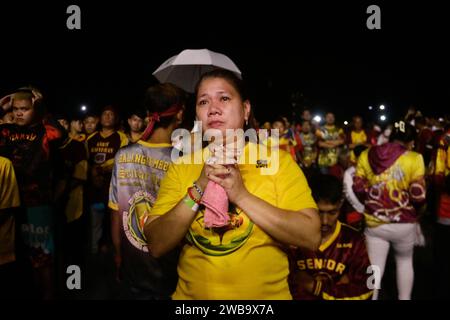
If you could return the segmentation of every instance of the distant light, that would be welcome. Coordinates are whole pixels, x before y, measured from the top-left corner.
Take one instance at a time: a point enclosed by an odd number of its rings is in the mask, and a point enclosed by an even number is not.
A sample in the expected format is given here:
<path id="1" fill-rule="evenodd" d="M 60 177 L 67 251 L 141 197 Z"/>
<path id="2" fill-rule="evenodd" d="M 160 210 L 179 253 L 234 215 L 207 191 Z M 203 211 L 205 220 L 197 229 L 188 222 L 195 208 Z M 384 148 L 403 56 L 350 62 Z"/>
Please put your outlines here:
<path id="1" fill-rule="evenodd" d="M 387 119 L 385 115 L 381 115 L 380 118 L 381 121 L 386 121 L 386 119 Z"/>
<path id="2" fill-rule="evenodd" d="M 440 122 L 444 122 L 444 118 L 439 118 L 438 121 Z"/>
<path id="3" fill-rule="evenodd" d="M 348 121 L 344 121 L 344 125 L 347 126 L 348 125 Z"/>
<path id="4" fill-rule="evenodd" d="M 317 116 L 314 116 L 313 120 L 318 123 L 320 123 L 322 119 L 319 115 L 315 115 Z"/>
<path id="5" fill-rule="evenodd" d="M 87 110 L 87 108 L 84 104 L 82 107 L 81 105 L 81 111 L 83 111 L 83 112 Z"/>
<path id="6" fill-rule="evenodd" d="M 380 105 L 379 109 L 380 107 L 380 110 L 385 110 L 385 106 L 384 105 Z"/>
<path id="7" fill-rule="evenodd" d="M 369 106 L 368 109 L 371 110 L 374 108 L 371 106 Z"/>

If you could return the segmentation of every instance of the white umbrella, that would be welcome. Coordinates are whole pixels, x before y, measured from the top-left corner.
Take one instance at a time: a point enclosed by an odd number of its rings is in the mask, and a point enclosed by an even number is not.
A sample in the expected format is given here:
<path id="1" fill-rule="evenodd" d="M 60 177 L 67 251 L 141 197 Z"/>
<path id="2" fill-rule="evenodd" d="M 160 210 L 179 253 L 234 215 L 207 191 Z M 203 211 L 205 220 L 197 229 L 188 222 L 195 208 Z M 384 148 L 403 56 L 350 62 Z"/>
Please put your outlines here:
<path id="1" fill-rule="evenodd" d="M 200 49 L 196 50 L 186 49 L 177 55 L 170 58 L 163 63 L 153 74 L 157 78 L 160 83 L 171 83 L 176 85 L 188 92 L 193 93 L 196 85 L 202 74 L 217 68 L 227 69 L 235 73 L 241 79 L 241 72 L 232 60 L 223 54 L 211 51 L 207 49 Z"/>

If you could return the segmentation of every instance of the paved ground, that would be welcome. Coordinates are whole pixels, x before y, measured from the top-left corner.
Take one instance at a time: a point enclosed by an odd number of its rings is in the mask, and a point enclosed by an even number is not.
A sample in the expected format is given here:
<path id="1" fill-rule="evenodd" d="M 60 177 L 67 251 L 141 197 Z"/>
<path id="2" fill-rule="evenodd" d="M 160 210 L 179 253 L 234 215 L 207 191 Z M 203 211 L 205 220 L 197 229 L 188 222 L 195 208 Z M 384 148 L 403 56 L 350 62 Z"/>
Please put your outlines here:
<path id="1" fill-rule="evenodd" d="M 114 281 L 115 277 L 112 256 L 111 252 L 89 256 L 87 260 L 87 265 L 82 266 L 82 289 L 70 291 L 66 289 L 66 279 L 65 268 L 60 268 L 56 275 L 59 280 L 58 287 L 59 289 L 56 294 L 57 299 L 84 299 L 93 300 L 113 299 L 117 296 L 118 284 Z M 436 270 L 433 265 L 433 244 L 432 240 L 433 226 L 430 221 L 424 220 L 423 229 L 428 244 L 424 247 L 416 247 L 414 259 L 415 276 L 415 280 L 412 297 L 415 300 L 425 300 L 434 298 L 433 278 Z M 5 290 L 0 290 L 7 298 L 33 299 L 37 296 L 32 290 L 29 285 L 33 281 L 26 266 L 19 263 L 17 263 L 6 268 L 0 268 L 0 279 Z M 380 293 L 380 300 L 395 300 L 397 296 L 395 280 L 395 263 L 392 254 L 390 254 L 387 262 L 386 271 L 382 283 L 382 289 Z"/>
<path id="2" fill-rule="evenodd" d="M 415 300 L 428 300 L 434 298 L 433 277 L 433 258 L 432 251 L 433 245 L 432 238 L 433 226 L 430 220 L 423 223 L 423 231 L 427 240 L 426 247 L 416 247 L 414 257 L 415 279 L 412 297 Z M 110 299 L 114 298 L 114 292 L 118 289 L 114 281 L 114 270 L 112 266 L 112 255 L 105 254 L 94 257 L 92 261 L 92 274 L 91 283 L 86 283 L 86 289 L 79 293 L 66 295 L 66 298 L 99 299 Z M 395 277 L 395 261 L 391 252 L 388 258 L 385 274 L 382 283 L 382 289 L 380 292 L 380 300 L 396 300 L 397 295 Z"/>

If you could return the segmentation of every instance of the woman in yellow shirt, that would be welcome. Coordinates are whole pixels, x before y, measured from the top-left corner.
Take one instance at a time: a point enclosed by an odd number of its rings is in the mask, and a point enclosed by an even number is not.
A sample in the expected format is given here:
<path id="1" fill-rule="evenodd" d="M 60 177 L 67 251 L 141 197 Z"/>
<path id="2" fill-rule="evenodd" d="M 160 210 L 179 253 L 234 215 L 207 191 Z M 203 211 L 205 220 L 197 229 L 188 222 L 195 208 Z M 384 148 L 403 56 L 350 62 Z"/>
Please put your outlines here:
<path id="1" fill-rule="evenodd" d="M 247 160 L 260 148 L 265 147 L 249 141 L 242 150 L 243 161 L 232 165 L 191 163 L 184 158 L 171 165 L 161 185 L 159 195 L 146 223 L 145 232 L 151 254 L 157 257 L 162 255 L 181 243 L 182 249 L 178 265 L 179 281 L 173 299 L 292 299 L 287 282 L 289 270 L 285 246 L 291 245 L 316 250 L 320 243 L 320 222 L 316 207 L 306 180 L 301 170 L 288 153 L 283 151 L 275 152 L 280 157 L 271 157 L 273 153 L 260 157 L 255 163 Z M 251 105 L 244 92 L 242 81 L 229 71 L 215 70 L 203 75 L 196 88 L 196 113 L 203 130 L 214 129 L 225 137 L 226 129 L 243 129 L 251 114 Z M 229 202 L 228 210 L 229 222 L 221 227 L 205 228 L 204 211 L 202 204 L 202 195 L 210 180 L 223 187 Z M 211 154 L 206 148 L 189 156 L 195 158 L 198 152 L 203 153 L 203 159 Z M 276 166 L 278 170 L 267 176 L 263 170 Z"/>
<path id="2" fill-rule="evenodd" d="M 397 268 L 398 300 L 410 300 L 414 281 L 413 258 L 414 246 L 417 240 L 418 222 L 418 214 L 425 203 L 426 196 L 424 175 L 425 169 L 422 155 L 412 151 L 416 135 L 415 128 L 402 121 L 395 124 L 395 128 L 390 138 L 390 142 L 379 146 L 375 146 L 363 152 L 359 157 L 354 178 L 353 190 L 360 200 L 364 202 L 367 227 L 365 233 L 368 251 L 371 263 L 380 268 L 380 277 L 382 277 L 390 247 L 393 247 Z M 374 290 L 373 300 L 378 299 L 378 290 Z"/>

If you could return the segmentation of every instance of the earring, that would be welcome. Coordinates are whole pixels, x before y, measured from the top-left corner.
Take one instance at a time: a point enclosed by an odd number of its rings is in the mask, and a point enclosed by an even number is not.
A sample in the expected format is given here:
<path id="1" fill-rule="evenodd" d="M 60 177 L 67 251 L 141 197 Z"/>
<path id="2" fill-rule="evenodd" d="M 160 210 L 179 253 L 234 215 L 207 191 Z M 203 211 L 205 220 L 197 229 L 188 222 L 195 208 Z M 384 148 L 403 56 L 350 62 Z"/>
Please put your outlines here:
<path id="1" fill-rule="evenodd" d="M 245 123 L 246 123 L 247 126 L 248 124 L 248 120 L 247 118 Z"/>

